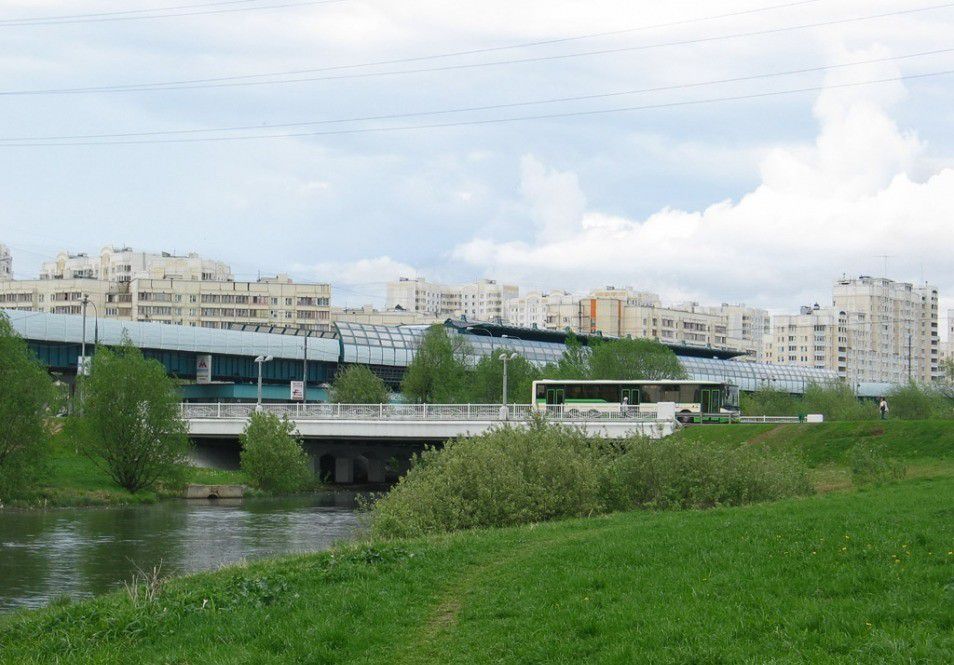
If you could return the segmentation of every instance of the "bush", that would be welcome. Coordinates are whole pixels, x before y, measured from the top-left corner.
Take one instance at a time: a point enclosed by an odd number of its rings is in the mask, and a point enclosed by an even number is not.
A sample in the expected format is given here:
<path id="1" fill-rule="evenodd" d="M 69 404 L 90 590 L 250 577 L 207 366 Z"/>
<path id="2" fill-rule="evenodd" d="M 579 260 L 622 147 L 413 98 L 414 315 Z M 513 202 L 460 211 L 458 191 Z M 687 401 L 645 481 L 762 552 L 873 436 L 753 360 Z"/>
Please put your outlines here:
<path id="1" fill-rule="evenodd" d="M 771 389 L 761 389 L 753 393 L 743 393 L 740 398 L 741 402 L 740 408 L 743 415 L 760 416 L 796 416 L 800 411 L 801 405 L 799 400 L 789 393 L 783 391 Z"/>
<path id="2" fill-rule="evenodd" d="M 911 420 L 935 418 L 954 418 L 954 400 L 943 392 L 932 387 L 925 387 L 914 383 L 896 388 L 888 396 L 889 416 L 906 420 Z"/>
<path id="3" fill-rule="evenodd" d="M 872 484 L 879 484 L 893 480 L 901 480 L 907 471 L 902 461 L 889 457 L 885 446 L 870 442 L 863 441 L 854 445 L 849 452 L 849 460 L 851 467 L 852 483 L 857 486 Z"/>
<path id="4" fill-rule="evenodd" d="M 676 439 L 653 440 L 642 438 L 632 440 L 628 450 L 611 464 L 604 477 L 603 496 L 608 510 L 708 508 L 718 506 L 731 506 L 811 493 L 811 488 L 805 464 L 790 455 L 753 446 L 727 447 L 707 445 Z"/>
<path id="5" fill-rule="evenodd" d="M 529 427 L 504 427 L 477 437 L 451 441 L 442 449 L 428 449 L 416 459 L 409 473 L 372 508 L 372 534 L 382 537 L 403 537 L 480 527 L 498 527 L 640 508 L 699 508 L 767 500 L 811 492 L 804 464 L 789 456 L 762 449 L 731 449 L 667 439 L 657 440 L 637 438 L 621 441 L 588 438 L 582 431 L 536 421 Z"/>
<path id="6" fill-rule="evenodd" d="M 841 383 L 834 383 L 827 385 L 811 385 L 806 389 L 803 399 L 803 413 L 819 413 L 824 414 L 826 420 L 846 421 L 872 419 L 878 417 L 877 405 L 860 401 L 848 385 Z"/>
<path id="7" fill-rule="evenodd" d="M 310 461 L 301 444 L 294 436 L 294 424 L 286 419 L 280 418 L 275 414 L 266 412 L 253 412 L 240 438 L 242 449 L 240 455 L 241 468 L 260 489 L 273 493 L 291 493 L 305 489 L 312 477 Z"/>
<path id="8" fill-rule="evenodd" d="M 366 365 L 350 365 L 338 371 L 331 388 L 331 402 L 345 404 L 383 404 L 388 402 L 390 391 L 382 379 L 376 375 Z"/>
<path id="9" fill-rule="evenodd" d="M 392 490 L 373 506 L 372 532 L 378 536 L 401 537 L 479 527 L 500 527 L 565 517 L 589 515 L 603 510 L 599 494 L 600 470 L 606 463 L 605 454 L 579 431 L 537 422 L 528 428 L 506 426 L 476 437 L 451 440 L 442 449 L 429 448 L 416 458 L 411 469 Z"/>

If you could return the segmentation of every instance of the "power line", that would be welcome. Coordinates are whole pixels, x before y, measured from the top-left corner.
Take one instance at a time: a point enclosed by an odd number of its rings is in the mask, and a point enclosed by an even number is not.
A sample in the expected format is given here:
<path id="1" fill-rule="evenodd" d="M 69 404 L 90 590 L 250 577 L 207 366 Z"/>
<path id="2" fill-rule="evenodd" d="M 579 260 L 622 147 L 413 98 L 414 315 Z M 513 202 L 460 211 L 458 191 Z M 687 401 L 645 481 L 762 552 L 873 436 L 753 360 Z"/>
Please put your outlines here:
<path id="1" fill-rule="evenodd" d="M 278 4 L 212 9 L 202 9 L 198 11 L 174 11 L 172 10 L 190 9 L 257 2 L 264 0 L 232 0 L 232 1 L 179 6 L 162 9 L 146 9 L 71 15 L 45 18 L 39 17 L 20 19 L 0 19 L 0 28 L 9 27 L 27 27 L 139 20 L 192 16 L 210 15 L 307 6 L 342 3 L 349 0 L 303 0 Z"/>
<path id="2" fill-rule="evenodd" d="M 622 96 L 668 91 L 785 76 L 826 71 L 864 65 L 895 61 L 954 52 L 953 48 L 948 48 L 852 62 L 719 79 L 630 90 L 564 97 L 437 110 L 384 114 L 300 122 L 270 124 L 264 128 L 273 129 L 321 125 L 442 115 L 528 106 L 600 99 Z M 224 127 L 115 133 L 0 138 L 0 143 L 23 141 L 43 141 L 180 135 L 264 129 L 262 124 Z"/>
<path id="3" fill-rule="evenodd" d="M 807 87 L 748 94 L 636 106 L 569 112 L 428 124 L 362 128 L 338 130 L 276 134 L 259 134 L 232 136 L 164 139 L 147 139 L 124 141 L 36 142 L 4 143 L 0 147 L 86 146 L 216 142 L 282 138 L 296 138 L 377 133 L 499 124 L 531 120 L 543 120 L 602 115 L 626 112 L 667 109 L 730 101 L 738 101 L 861 86 L 921 79 L 954 74 L 954 69 L 941 71 L 854 82 Z"/>
<path id="4" fill-rule="evenodd" d="M 255 78 L 283 76 L 366 67 L 384 63 L 367 63 L 224 77 L 157 82 L 64 88 L 32 89 L 0 91 L 0 96 L 12 96 L 101 93 L 203 89 L 268 85 L 427 73 L 540 62 L 639 51 L 666 47 L 692 45 L 746 37 L 761 36 L 835 25 L 859 22 L 954 7 L 954 1 L 942 4 L 876 14 L 721 35 L 632 46 L 504 60 L 377 72 L 364 72 L 324 76 L 269 80 L 248 80 Z M 420 60 L 449 57 L 442 54 L 434 56 L 422 56 L 413 60 Z"/>

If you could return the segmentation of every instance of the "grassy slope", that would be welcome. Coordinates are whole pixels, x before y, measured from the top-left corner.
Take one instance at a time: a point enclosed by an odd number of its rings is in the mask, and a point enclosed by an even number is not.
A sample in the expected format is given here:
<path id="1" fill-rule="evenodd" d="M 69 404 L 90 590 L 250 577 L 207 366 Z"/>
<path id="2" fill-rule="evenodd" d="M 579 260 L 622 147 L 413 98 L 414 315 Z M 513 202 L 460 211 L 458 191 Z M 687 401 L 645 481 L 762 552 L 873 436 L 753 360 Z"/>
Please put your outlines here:
<path id="1" fill-rule="evenodd" d="M 467 532 L 424 540 L 349 547 L 336 552 L 262 563 L 171 582 L 156 603 L 136 608 L 122 595 L 0 619 L 0 662 L 52 662 L 56 656 L 72 662 L 280 663 L 669 662 L 944 662 L 954 649 L 954 572 L 954 478 L 910 480 L 861 492 L 836 493 L 772 504 L 697 512 L 632 513 L 513 529 Z"/>
<path id="2" fill-rule="evenodd" d="M 130 493 L 116 485 L 103 470 L 86 457 L 78 454 L 57 436 L 53 442 L 53 453 L 48 470 L 39 488 L 14 503 L 27 506 L 38 505 L 70 506 L 146 503 L 156 501 L 160 496 L 153 492 Z M 185 480 L 189 483 L 214 484 L 245 484 L 247 481 L 243 473 L 236 471 L 223 471 L 190 467 L 186 472 Z"/>

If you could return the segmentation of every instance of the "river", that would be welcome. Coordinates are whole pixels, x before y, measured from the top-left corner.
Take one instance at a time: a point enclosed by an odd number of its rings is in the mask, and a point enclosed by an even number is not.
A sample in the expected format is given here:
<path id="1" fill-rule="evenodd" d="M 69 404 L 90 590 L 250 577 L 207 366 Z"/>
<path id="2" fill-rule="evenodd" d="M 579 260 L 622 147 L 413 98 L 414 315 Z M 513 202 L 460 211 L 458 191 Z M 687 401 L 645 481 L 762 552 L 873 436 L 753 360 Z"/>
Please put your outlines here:
<path id="1" fill-rule="evenodd" d="M 354 538 L 360 528 L 353 492 L 330 492 L 294 498 L 205 501 L 174 500 L 146 506 L 101 508 L 55 509 L 43 511 L 0 510 L 0 612 L 22 607 L 39 607 L 62 595 L 80 598 L 118 589 L 139 570 L 150 570 L 161 563 L 162 575 L 177 575 L 213 569 L 238 561 L 282 554 L 323 550 L 340 541 Z"/>

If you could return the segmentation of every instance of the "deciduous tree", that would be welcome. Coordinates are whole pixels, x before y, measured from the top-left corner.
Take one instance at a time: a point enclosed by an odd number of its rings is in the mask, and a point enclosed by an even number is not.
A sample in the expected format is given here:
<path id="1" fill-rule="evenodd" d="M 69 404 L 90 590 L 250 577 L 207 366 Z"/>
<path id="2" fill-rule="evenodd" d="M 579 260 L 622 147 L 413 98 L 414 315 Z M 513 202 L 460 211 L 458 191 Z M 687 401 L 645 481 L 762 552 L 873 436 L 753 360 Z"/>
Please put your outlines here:
<path id="1" fill-rule="evenodd" d="M 380 404 L 388 402 L 390 391 L 382 379 L 376 375 L 366 365 L 349 365 L 338 372 L 332 384 L 331 391 L 331 400 L 336 403 L 351 404 Z"/>

